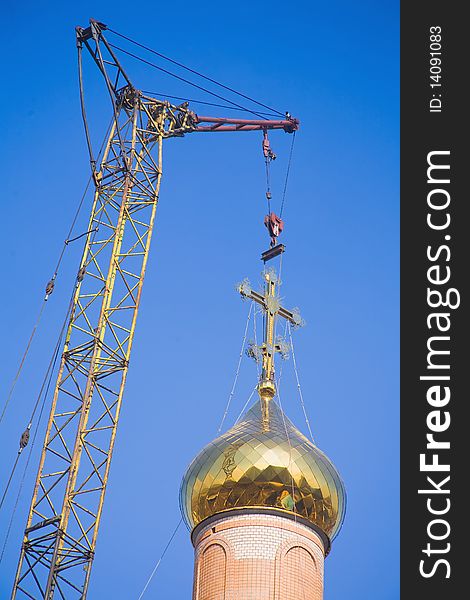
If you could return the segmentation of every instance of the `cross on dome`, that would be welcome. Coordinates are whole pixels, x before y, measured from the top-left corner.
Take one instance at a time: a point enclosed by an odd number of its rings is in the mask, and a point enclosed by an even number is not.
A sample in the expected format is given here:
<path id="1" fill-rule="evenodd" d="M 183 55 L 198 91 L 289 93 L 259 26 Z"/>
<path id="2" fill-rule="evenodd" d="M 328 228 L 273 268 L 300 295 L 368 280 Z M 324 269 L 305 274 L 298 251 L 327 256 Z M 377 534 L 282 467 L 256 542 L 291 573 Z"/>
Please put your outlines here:
<path id="1" fill-rule="evenodd" d="M 258 387 L 258 391 L 261 401 L 263 412 L 263 426 L 264 430 L 269 430 L 269 403 L 276 394 L 276 388 L 274 380 L 274 357 L 277 352 L 286 353 L 284 346 L 280 341 L 275 339 L 275 327 L 278 316 L 283 318 L 295 327 L 303 326 L 304 322 L 297 309 L 289 310 L 282 306 L 278 292 L 281 282 L 275 270 L 272 268 L 264 272 L 265 286 L 264 294 L 256 292 L 252 289 L 249 280 L 245 279 L 237 288 L 243 298 L 249 298 L 261 306 L 265 313 L 265 320 L 264 339 L 262 345 L 251 349 L 254 356 L 261 354 L 262 358 L 262 370 Z"/>

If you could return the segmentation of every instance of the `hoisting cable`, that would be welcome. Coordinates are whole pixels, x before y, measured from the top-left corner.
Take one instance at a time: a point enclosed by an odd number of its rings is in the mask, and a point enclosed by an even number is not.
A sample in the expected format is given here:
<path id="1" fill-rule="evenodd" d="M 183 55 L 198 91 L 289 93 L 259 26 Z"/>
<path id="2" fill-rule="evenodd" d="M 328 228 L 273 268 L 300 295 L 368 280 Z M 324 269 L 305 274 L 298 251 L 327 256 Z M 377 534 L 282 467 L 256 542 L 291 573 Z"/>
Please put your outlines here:
<path id="1" fill-rule="evenodd" d="M 49 388 L 47 381 L 52 375 L 60 348 L 62 339 L 73 305 L 73 294 L 64 320 L 52 355 L 48 366 L 37 398 L 35 403 L 29 420 L 27 426 L 21 435 L 17 454 L 0 502 L 0 511 L 8 492 L 21 455 L 24 449 L 28 444 L 32 425 L 38 406 L 43 395 L 44 390 Z"/>
<path id="2" fill-rule="evenodd" d="M 243 407 L 234 423 L 235 426 L 238 423 L 258 388 L 258 382 L 251 392 Z M 255 348 L 258 348 L 256 323 L 257 313 L 262 312 L 257 310 L 256 305 L 254 305 L 253 320 L 253 326 L 254 344 Z M 257 381 L 259 381 L 261 374 L 261 370 L 259 358 L 255 355 L 254 355 L 257 372 Z"/>
<path id="3" fill-rule="evenodd" d="M 236 90 L 217 81 L 170 58 L 156 51 L 151 48 L 140 43 L 108 27 L 106 30 L 159 57 L 170 62 L 175 65 L 204 79 L 229 91 L 275 113 L 284 117 L 284 113 L 270 107 Z"/>
<path id="4" fill-rule="evenodd" d="M 276 388 L 277 397 L 279 401 L 279 408 L 281 409 L 282 421 L 287 441 L 289 445 L 289 472 L 291 476 L 291 488 L 292 496 L 293 510 L 295 517 L 296 522 L 297 520 L 297 513 L 295 505 L 295 495 L 294 476 L 292 473 L 292 445 L 289 433 L 287 426 L 286 416 L 282 407 L 281 392 L 282 365 L 278 376 L 276 382 Z M 284 331 L 284 337 L 287 332 L 287 326 L 288 322 L 286 322 L 286 328 Z"/>
<path id="5" fill-rule="evenodd" d="M 258 388 L 258 382 L 251 392 L 249 396 L 235 421 L 234 426 L 238 423 Z M 254 344 L 255 348 L 258 348 L 257 331 L 256 322 L 257 316 L 262 310 L 257 310 L 256 305 L 254 305 L 253 322 L 253 326 Z M 261 380 L 260 379 L 261 373 L 261 368 L 259 359 L 257 355 L 254 355 L 257 372 L 257 381 Z"/>
<path id="6" fill-rule="evenodd" d="M 82 44 L 80 40 L 77 40 L 78 69 L 79 83 L 79 90 L 81 113 L 89 156 L 89 160 L 92 172 L 91 179 L 92 177 L 97 185 L 97 175 L 96 168 L 97 162 L 94 156 L 88 124 L 85 99 L 84 95 L 83 82 L 82 55 Z M 120 133 L 118 128 L 115 104 L 112 99 L 113 109 L 113 118 L 111 121 L 106 132 L 104 139 L 98 154 L 98 158 L 100 157 L 106 141 L 108 137 L 114 120 L 116 124 L 116 130 L 122 146 L 122 141 L 120 138 Z M 109 82 L 105 73 L 105 77 L 108 90 L 111 93 L 109 89 Z"/>
<path id="7" fill-rule="evenodd" d="M 0 501 L 0 511 L 1 509 L 7 493 L 8 491 L 13 477 L 18 463 L 22 448 L 20 445 L 20 449 L 17 454 L 16 457 L 15 461 L 11 470 L 9 478 L 5 487 L 5 488 L 4 492 Z M 23 440 L 23 434 L 22 436 L 21 440 L 22 438 Z"/>
<path id="8" fill-rule="evenodd" d="M 266 155 L 265 159 L 266 179 L 266 194 L 268 215 L 272 214 L 271 213 L 271 207 L 270 203 L 272 195 L 271 193 L 270 186 L 270 162 L 268 157 Z"/>
<path id="9" fill-rule="evenodd" d="M 253 327 L 254 343 L 256 348 L 258 348 L 257 333 L 256 321 L 257 313 L 259 314 L 261 311 L 261 309 L 257 310 L 255 306 L 255 311 L 253 317 Z M 260 362 L 258 356 L 257 356 L 255 361 L 256 365 L 258 381 L 260 379 L 261 373 L 261 369 Z"/>
<path id="10" fill-rule="evenodd" d="M 282 283 L 281 274 L 282 276 L 283 260 L 283 252 L 280 256 L 279 263 L 279 276 L 278 274 L 279 285 L 283 284 Z"/>
<path id="11" fill-rule="evenodd" d="M 79 91 L 81 110 L 82 119 L 85 131 L 85 134 L 92 174 L 95 175 L 96 171 L 96 162 L 94 158 L 93 153 L 91 141 L 86 114 L 86 107 L 84 97 L 83 83 L 82 60 L 82 44 L 78 37 L 77 39 L 78 70 L 79 80 Z"/>
<path id="12" fill-rule="evenodd" d="M 48 282 L 45 289 L 45 296 L 42 302 L 39 312 L 20 362 L 19 366 L 12 383 L 0 415 L 0 423 L 1 425 L 6 412 L 30 349 L 32 343 L 41 320 L 48 299 L 54 290 L 56 281 L 65 252 L 69 244 L 79 239 L 85 235 L 98 229 L 91 230 L 72 238 L 71 237 L 76 224 L 91 183 L 94 175 L 90 175 L 76 210 L 60 253 L 52 277 Z M 98 158 L 100 157 L 112 126 L 112 119 L 111 121 L 98 153 Z"/>
<path id="13" fill-rule="evenodd" d="M 4 541 L 0 555 L 0 564 L 1 564 L 10 535 L 11 529 L 18 506 L 26 475 L 32 454 L 32 451 L 35 445 L 37 435 L 41 421 L 45 405 L 46 399 L 47 399 L 57 359 L 59 355 L 58 350 L 60 346 L 59 344 L 53 366 L 49 374 L 49 378 L 46 390 L 43 396 L 41 407 L 34 432 L 26 462 L 23 471 L 13 509 L 10 518 Z"/>
<path id="14" fill-rule="evenodd" d="M 277 395 L 281 411 L 284 428 L 289 447 L 289 465 L 288 469 L 290 473 L 291 477 L 291 488 L 292 510 L 287 507 L 287 510 L 291 510 L 294 514 L 294 519 L 296 523 L 298 515 L 295 500 L 295 486 L 294 477 L 292 471 L 292 445 L 289 433 L 288 434 L 287 421 L 286 416 L 283 409 L 282 404 L 280 392 L 280 388 L 282 375 L 282 365 L 277 382 Z M 304 587 L 302 587 L 302 600 L 306 600 Z M 288 323 L 287 321 L 285 326 L 284 336 L 286 336 Z M 300 560 L 298 566 L 300 568 Z"/>
<path id="15" fill-rule="evenodd" d="M 70 227 L 61 252 L 55 271 L 57 273 L 68 245 L 73 242 L 90 233 L 98 231 L 96 228 L 85 232 L 75 237 L 71 238 L 74 229 L 83 204 L 90 185 L 93 179 L 93 174 L 91 174 L 88 179 L 84 192 L 81 198 Z M 100 159 L 102 153 L 113 123 L 113 119 L 112 117 L 107 129 L 97 156 L 98 160 Z"/>
<path id="16" fill-rule="evenodd" d="M 235 392 L 239 374 L 245 346 L 249 324 L 254 305 L 254 301 L 251 301 L 250 308 L 248 314 L 242 342 L 235 376 L 231 390 L 222 419 L 218 428 L 217 433 L 221 431 L 229 410 L 233 396 Z"/>
<path id="17" fill-rule="evenodd" d="M 8 394 L 3 406 L 2 412 L 0 416 L 0 425 L 6 412 L 22 370 L 36 332 L 42 317 L 42 315 L 46 305 L 46 299 L 44 299 L 41 305 L 40 310 L 35 322 L 31 333 L 22 357 L 20 363 L 12 383 Z"/>
<path id="18" fill-rule="evenodd" d="M 247 400 L 244 405 L 237 418 L 235 421 L 234 425 L 236 425 L 237 424 L 244 413 L 252 398 L 258 388 L 258 383 L 253 389 Z"/>
<path id="19" fill-rule="evenodd" d="M 65 251 L 69 243 L 78 238 L 69 239 L 75 226 L 77 220 L 89 187 L 92 177 L 90 176 L 86 185 L 85 190 L 81 198 L 70 227 L 61 251 L 53 274 L 51 278 L 48 282 L 45 289 L 45 295 L 37 318 L 35 322 L 19 366 L 12 383 L 7 397 L 4 404 L 0 418 L 0 424 L 2 422 L 11 399 L 18 380 L 29 352 L 32 343 L 41 320 L 48 298 L 53 292 L 55 287 L 55 283 Z"/>
<path id="20" fill-rule="evenodd" d="M 296 131 L 294 131 L 293 134 L 291 144 L 287 168 L 286 173 L 285 181 L 283 190 L 282 199 L 280 210 L 280 217 L 282 217 L 283 210 L 285 202 L 287 187 L 288 181 L 291 165 L 294 146 L 295 141 Z"/>
<path id="21" fill-rule="evenodd" d="M 72 234 L 74 228 L 80 212 L 87 193 L 92 180 L 92 176 L 90 175 L 87 182 L 84 193 L 81 198 L 77 209 L 65 240 L 54 272 L 55 277 L 58 273 L 59 268 L 68 245 L 72 242 L 86 234 L 82 234 L 73 238 L 69 238 Z"/>
<path id="22" fill-rule="evenodd" d="M 225 410 L 225 411 L 218 429 L 218 433 L 221 431 L 229 410 L 232 399 L 235 392 L 246 342 L 247 334 L 251 316 L 254 309 L 254 302 L 252 302 L 247 317 L 243 339 L 239 355 L 235 377 Z M 142 591 L 138 598 L 138 600 L 142 599 L 161 563 L 173 540 L 181 524 L 183 519 L 181 518 L 169 539 Z M 235 422 L 235 424 L 238 422 L 252 398 L 257 389 L 257 384 L 253 389 L 245 404 Z"/>
<path id="23" fill-rule="evenodd" d="M 263 140 L 262 145 L 263 155 L 265 159 L 266 181 L 266 194 L 268 213 L 269 218 L 271 214 L 271 206 L 270 202 L 272 197 L 270 185 L 270 163 L 276 159 L 276 155 L 271 148 L 268 136 L 268 132 L 266 128 L 264 128 L 263 133 Z"/>
<path id="24" fill-rule="evenodd" d="M 264 118 L 261 114 L 240 105 L 222 96 L 188 80 L 143 58 L 118 46 L 108 42 L 109 46 L 137 60 L 171 76 L 204 92 L 207 93 L 244 111 L 252 114 L 262 119 Z"/>
<path id="25" fill-rule="evenodd" d="M 277 380 L 277 396 L 282 417 L 283 424 L 289 448 L 289 465 L 288 469 L 291 476 L 291 490 L 292 494 L 291 497 L 293 505 L 293 510 L 295 517 L 295 521 L 297 521 L 297 513 L 295 503 L 295 490 L 294 479 L 292 471 L 292 445 L 290 437 L 287 426 L 286 416 L 283 409 L 282 404 L 280 390 L 280 384 L 282 376 L 282 366 L 279 377 Z"/>
<path id="26" fill-rule="evenodd" d="M 182 523 L 183 519 L 180 518 L 179 522 L 171 535 L 162 553 L 157 561 L 154 568 L 143 589 L 138 598 L 138 600 L 141 600 L 145 593 L 151 581 L 159 567 L 174 538 L 178 530 Z"/>
<path id="27" fill-rule="evenodd" d="M 113 111 L 113 117 L 115 125 L 115 131 L 118 138 L 122 156 L 124 160 L 123 168 L 129 173 L 129 167 L 125 145 L 122 139 L 121 132 L 119 125 L 119 113 L 117 108 L 112 85 L 107 72 L 100 64 L 100 69 L 104 77 L 106 85 L 109 95 Z M 99 44 L 96 42 L 96 48 L 99 59 L 103 65 L 105 62 L 102 56 Z M 81 52 L 80 46 L 78 49 L 79 53 Z M 86 122 L 86 113 L 84 116 Z"/>
<path id="28" fill-rule="evenodd" d="M 291 324 L 288 322 L 288 327 L 293 363 L 294 369 L 300 401 L 302 408 L 307 427 L 309 432 L 310 437 L 313 443 L 316 444 L 313 435 L 307 413 L 304 401 L 301 387 L 299 378 L 295 356 L 293 341 Z"/>
<path id="29" fill-rule="evenodd" d="M 277 276 L 277 280 L 278 290 L 279 290 L 282 283 L 281 277 L 282 271 L 283 258 L 283 254 L 280 255 L 279 264 L 279 271 Z M 276 319 L 274 323 L 274 343 L 276 342 L 277 334 L 278 319 Z M 284 333 L 284 339 L 286 338 L 287 328 L 287 322 L 286 320 L 286 325 Z M 265 265 L 265 271 L 264 271 L 266 274 L 266 267 Z"/>
<path id="30" fill-rule="evenodd" d="M 192 99 L 185 97 L 176 96 L 169 94 L 164 93 L 145 90 L 142 90 L 142 93 L 149 96 L 156 97 L 170 98 L 173 100 L 179 100 L 191 103 L 192 104 L 198 104 L 210 106 L 219 108 L 223 108 L 227 110 L 240 110 L 239 108 L 222 104 L 214 103 L 200 100 Z M 274 116 L 270 113 L 258 113 L 265 116 L 271 117 Z"/>

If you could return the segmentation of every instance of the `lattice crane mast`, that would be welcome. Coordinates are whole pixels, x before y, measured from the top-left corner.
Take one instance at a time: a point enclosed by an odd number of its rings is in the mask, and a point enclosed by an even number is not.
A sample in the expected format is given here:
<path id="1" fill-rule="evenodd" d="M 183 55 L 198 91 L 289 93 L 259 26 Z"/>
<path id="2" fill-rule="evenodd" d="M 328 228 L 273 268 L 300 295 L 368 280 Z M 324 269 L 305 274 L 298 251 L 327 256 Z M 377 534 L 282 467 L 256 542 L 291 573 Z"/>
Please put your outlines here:
<path id="1" fill-rule="evenodd" d="M 190 133 L 281 129 L 292 134 L 298 127 L 298 120 L 288 117 L 283 120 L 251 120 L 203 117 L 190 110 L 188 103 L 176 106 L 144 94 L 133 85 L 104 35 L 105 25 L 91 19 L 89 27 L 76 29 L 79 58 L 80 83 L 82 50 L 87 50 L 103 75 L 113 108 L 112 124 L 99 164 L 89 147 L 95 191 L 85 245 L 77 276 L 57 379 L 11 599 L 86 598 L 104 500 L 153 228 L 162 174 L 162 146 L 165 139 Z"/>

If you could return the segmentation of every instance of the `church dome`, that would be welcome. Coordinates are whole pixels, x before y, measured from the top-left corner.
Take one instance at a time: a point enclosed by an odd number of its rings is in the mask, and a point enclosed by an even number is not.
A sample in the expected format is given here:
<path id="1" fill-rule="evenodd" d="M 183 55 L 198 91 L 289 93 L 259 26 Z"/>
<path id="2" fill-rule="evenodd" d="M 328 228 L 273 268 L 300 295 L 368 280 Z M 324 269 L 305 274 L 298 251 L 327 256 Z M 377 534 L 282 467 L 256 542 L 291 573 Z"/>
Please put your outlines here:
<path id="1" fill-rule="evenodd" d="M 258 508 L 276 510 L 304 518 L 325 534 L 330 541 L 336 536 L 342 524 L 345 511 L 346 495 L 344 486 L 336 469 L 328 458 L 291 423 L 274 401 L 269 402 L 269 427 L 264 426 L 259 401 L 253 405 L 240 422 L 205 447 L 190 465 L 182 481 L 180 499 L 183 516 L 188 526 L 192 529 L 205 519 L 225 511 L 244 508 Z"/>

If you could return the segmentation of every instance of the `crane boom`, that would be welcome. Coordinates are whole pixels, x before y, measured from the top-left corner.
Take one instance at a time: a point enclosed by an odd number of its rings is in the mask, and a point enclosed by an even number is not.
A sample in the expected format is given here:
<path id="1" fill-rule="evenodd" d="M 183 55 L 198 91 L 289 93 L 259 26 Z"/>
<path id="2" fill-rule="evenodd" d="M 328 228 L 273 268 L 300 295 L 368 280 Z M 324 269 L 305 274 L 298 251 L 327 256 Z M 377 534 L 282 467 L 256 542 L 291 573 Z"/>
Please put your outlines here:
<path id="1" fill-rule="evenodd" d="M 36 480 L 11 598 L 37 598 L 50 600 L 54 597 L 85 599 L 88 588 L 131 351 L 158 200 L 162 173 L 162 145 L 164 139 L 199 131 L 233 131 L 276 128 L 290 132 L 298 129 L 298 121 L 291 119 L 272 121 L 199 117 L 185 104 L 178 106 L 147 96 L 134 87 L 103 35 L 105 25 L 92 20 L 87 29 L 77 28 L 77 44 L 81 63 L 81 49 L 86 47 L 103 75 L 112 103 L 114 117 L 100 162 L 96 163 L 89 144 L 95 191 L 86 240 L 73 293 L 69 320 Z"/>

